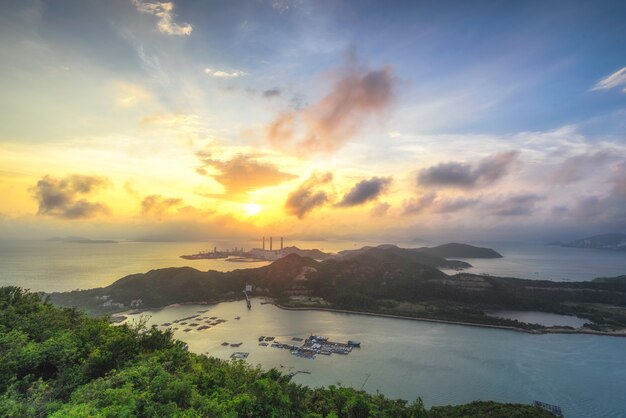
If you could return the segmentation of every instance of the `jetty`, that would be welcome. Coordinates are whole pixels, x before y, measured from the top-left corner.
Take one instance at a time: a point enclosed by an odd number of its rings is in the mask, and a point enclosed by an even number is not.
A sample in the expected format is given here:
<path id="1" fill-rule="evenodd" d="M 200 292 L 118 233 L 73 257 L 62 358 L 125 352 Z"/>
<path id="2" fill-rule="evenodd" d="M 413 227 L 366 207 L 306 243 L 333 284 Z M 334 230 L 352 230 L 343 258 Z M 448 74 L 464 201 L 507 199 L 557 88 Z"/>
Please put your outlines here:
<path id="1" fill-rule="evenodd" d="M 330 341 L 326 337 L 318 335 L 310 335 L 307 339 L 297 338 L 292 338 L 292 341 L 303 342 L 299 345 L 288 343 L 283 343 L 274 340 L 274 337 L 267 337 L 263 336 L 259 338 L 259 346 L 267 346 L 268 342 L 272 342 L 270 347 L 290 350 L 292 355 L 308 359 L 315 359 L 317 355 L 324 355 L 329 356 L 333 354 L 347 355 L 351 353 L 354 348 L 360 348 L 360 342 L 350 341 L 346 343 Z"/>
<path id="2" fill-rule="evenodd" d="M 251 301 L 249 295 L 252 291 L 252 286 L 250 285 L 246 285 L 244 290 L 243 291 L 246 301 L 248 310 L 249 309 L 251 309 Z"/>
<path id="3" fill-rule="evenodd" d="M 557 417 L 564 417 L 564 416 L 560 407 L 558 406 L 535 400 L 534 402 L 534 406 L 544 410 L 548 412 Z"/>

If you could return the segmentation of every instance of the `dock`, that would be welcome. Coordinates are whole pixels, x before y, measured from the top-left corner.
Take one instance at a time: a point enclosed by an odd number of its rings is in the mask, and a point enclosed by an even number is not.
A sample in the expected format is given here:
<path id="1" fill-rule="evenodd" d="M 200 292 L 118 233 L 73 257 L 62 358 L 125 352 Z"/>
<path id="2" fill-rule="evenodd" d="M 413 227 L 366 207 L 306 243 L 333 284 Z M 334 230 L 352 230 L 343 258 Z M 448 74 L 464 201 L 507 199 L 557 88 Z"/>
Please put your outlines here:
<path id="1" fill-rule="evenodd" d="M 267 346 L 271 341 L 271 347 L 290 350 L 292 355 L 308 359 L 315 359 L 317 355 L 322 355 L 329 356 L 333 354 L 346 355 L 350 354 L 354 348 L 360 348 L 360 343 L 353 341 L 345 343 L 330 341 L 324 336 L 311 335 L 307 339 L 297 338 L 293 338 L 292 341 L 297 341 L 302 342 L 301 346 L 290 343 L 282 343 L 274 340 L 274 337 L 259 337 L 259 346 Z"/>
<path id="2" fill-rule="evenodd" d="M 534 406 L 544 410 L 548 412 L 557 417 L 564 417 L 564 416 L 560 407 L 555 405 L 553 405 L 539 401 L 535 400 L 534 402 Z"/>

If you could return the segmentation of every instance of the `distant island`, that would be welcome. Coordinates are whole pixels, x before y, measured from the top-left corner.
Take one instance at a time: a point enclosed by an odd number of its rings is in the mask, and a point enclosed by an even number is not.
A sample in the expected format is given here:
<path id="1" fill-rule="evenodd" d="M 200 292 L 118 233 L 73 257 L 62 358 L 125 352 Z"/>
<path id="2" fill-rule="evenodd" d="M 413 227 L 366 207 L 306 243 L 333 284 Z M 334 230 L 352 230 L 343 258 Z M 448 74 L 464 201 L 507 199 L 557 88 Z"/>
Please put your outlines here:
<path id="1" fill-rule="evenodd" d="M 573 248 L 585 248 L 618 251 L 626 251 L 626 234 L 620 233 L 610 233 L 608 234 L 601 234 L 564 243 L 559 241 L 552 242 L 548 244 L 557 246 Z"/>
<path id="2" fill-rule="evenodd" d="M 487 259 L 494 258 L 502 258 L 503 256 L 494 250 L 489 248 L 478 247 L 466 244 L 458 243 L 450 243 L 434 247 L 424 247 L 416 249 L 423 253 L 430 254 L 446 258 L 483 258 Z"/>
<path id="3" fill-rule="evenodd" d="M 391 244 L 383 244 L 376 247 L 368 246 L 353 250 L 343 250 L 336 254 L 324 252 L 318 249 L 301 249 L 295 246 L 290 246 L 275 250 L 271 250 L 255 248 L 248 251 L 237 248 L 229 250 L 218 250 L 216 246 L 212 251 L 202 251 L 198 253 L 189 255 L 180 255 L 181 258 L 190 260 L 209 259 L 216 259 L 234 257 L 227 261 L 274 261 L 279 258 L 292 254 L 310 258 L 321 261 L 337 258 L 348 258 L 362 253 L 372 248 L 398 248 Z M 472 267 L 468 262 L 454 260 L 449 258 L 502 258 L 502 255 L 491 249 L 472 246 L 467 244 L 450 243 L 435 247 L 411 248 L 407 250 L 423 254 L 422 260 L 427 264 L 440 268 L 455 269 L 459 270 Z"/>
<path id="4" fill-rule="evenodd" d="M 57 242 L 73 243 L 88 244 L 109 244 L 118 243 L 118 241 L 110 240 L 97 240 L 81 237 L 75 237 L 72 236 L 68 237 L 55 237 L 47 239 L 46 241 Z"/>
<path id="5" fill-rule="evenodd" d="M 158 308 L 177 303 L 203 303 L 237 299 L 246 285 L 252 285 L 252 295 L 272 297 L 279 306 L 292 309 L 329 309 L 516 329 L 531 332 L 580 332 L 622 335 L 626 334 L 626 277 L 597 279 L 589 282 L 558 282 L 497 277 L 464 273 L 449 275 L 438 269 L 451 262 L 441 257 L 391 245 L 339 252 L 341 256 L 319 261 L 293 254 L 285 256 L 264 267 L 236 270 L 228 272 L 202 271 L 187 267 L 152 270 L 146 273 L 129 275 L 104 288 L 51 294 L 51 300 L 59 305 L 84 308 L 95 314 L 109 314 L 133 308 Z M 548 327 L 489 316 L 488 312 L 498 310 L 534 311 L 577 316 L 590 320 L 583 328 Z"/>

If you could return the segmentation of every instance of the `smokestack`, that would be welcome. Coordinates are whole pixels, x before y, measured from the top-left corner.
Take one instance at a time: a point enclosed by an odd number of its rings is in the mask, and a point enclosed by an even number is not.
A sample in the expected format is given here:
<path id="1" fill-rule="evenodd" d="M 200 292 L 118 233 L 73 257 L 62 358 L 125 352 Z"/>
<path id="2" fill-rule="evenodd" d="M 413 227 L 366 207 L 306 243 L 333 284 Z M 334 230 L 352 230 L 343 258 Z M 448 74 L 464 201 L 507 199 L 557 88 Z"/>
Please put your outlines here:
<path id="1" fill-rule="evenodd" d="M 262 242 L 262 249 L 265 250 L 265 238 L 263 235 Z"/>
<path id="2" fill-rule="evenodd" d="M 273 247 L 273 239 L 274 238 L 270 237 L 270 251 L 272 251 Z"/>
<path id="3" fill-rule="evenodd" d="M 280 248 L 282 251 L 283 249 L 283 238 L 281 235 Z"/>

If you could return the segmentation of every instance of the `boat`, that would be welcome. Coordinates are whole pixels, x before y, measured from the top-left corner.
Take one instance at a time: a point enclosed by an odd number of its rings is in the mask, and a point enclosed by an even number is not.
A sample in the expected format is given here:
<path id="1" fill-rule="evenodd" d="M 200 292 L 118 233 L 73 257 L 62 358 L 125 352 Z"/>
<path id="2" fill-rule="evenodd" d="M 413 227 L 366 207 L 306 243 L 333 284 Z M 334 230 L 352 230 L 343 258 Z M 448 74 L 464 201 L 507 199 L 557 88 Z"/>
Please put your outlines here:
<path id="1" fill-rule="evenodd" d="M 350 340 L 347 342 L 348 346 L 355 347 L 361 348 L 360 347 L 360 342 L 352 340 Z"/>
<path id="2" fill-rule="evenodd" d="M 261 342 L 265 340 L 265 336 L 260 336 L 258 339 L 259 342 Z"/>
<path id="3" fill-rule="evenodd" d="M 240 320 L 240 316 L 236 316 L 235 318 L 236 320 Z"/>

